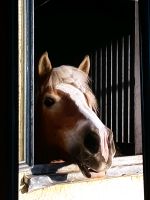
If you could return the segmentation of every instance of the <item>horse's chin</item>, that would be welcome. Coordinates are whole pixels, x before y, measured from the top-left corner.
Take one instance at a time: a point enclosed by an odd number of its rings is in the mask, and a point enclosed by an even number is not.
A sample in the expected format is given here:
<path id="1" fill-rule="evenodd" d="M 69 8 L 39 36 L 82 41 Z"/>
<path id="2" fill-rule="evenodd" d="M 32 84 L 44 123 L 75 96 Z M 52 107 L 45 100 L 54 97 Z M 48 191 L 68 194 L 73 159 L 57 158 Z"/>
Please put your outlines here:
<path id="1" fill-rule="evenodd" d="M 87 177 L 87 178 L 91 178 L 90 168 L 84 164 L 78 164 L 79 167 L 83 175 Z"/>

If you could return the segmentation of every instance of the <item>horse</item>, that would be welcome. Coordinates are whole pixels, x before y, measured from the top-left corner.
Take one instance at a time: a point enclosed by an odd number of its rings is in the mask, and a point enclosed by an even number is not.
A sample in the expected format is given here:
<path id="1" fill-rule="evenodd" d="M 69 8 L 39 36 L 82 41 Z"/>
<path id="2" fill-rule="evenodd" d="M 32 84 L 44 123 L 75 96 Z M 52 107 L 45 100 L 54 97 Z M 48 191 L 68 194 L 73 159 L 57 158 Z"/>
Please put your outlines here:
<path id="1" fill-rule="evenodd" d="M 97 114 L 98 107 L 96 98 L 89 85 L 90 77 L 89 79 L 90 59 L 88 55 L 85 56 L 78 67 L 66 65 L 53 68 L 47 52 L 44 52 L 39 60 L 38 67 L 38 89 L 36 110 L 35 114 L 37 119 L 36 122 L 36 129 L 35 144 L 36 150 L 35 161 L 38 163 L 48 163 L 59 160 L 62 160 L 69 163 L 77 164 L 82 173 L 87 177 L 91 177 L 91 172 L 97 173 L 102 171 L 106 171 L 111 167 L 113 158 L 115 154 L 115 146 L 112 131 L 102 123 Z"/>

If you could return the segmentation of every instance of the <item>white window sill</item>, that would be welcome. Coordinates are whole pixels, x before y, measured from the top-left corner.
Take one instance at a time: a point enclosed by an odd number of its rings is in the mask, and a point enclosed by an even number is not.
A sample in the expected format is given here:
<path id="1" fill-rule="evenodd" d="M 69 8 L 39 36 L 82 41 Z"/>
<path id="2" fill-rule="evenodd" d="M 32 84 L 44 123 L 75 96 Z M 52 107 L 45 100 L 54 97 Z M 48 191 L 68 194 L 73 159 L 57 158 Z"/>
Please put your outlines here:
<path id="1" fill-rule="evenodd" d="M 143 164 L 142 155 L 137 155 L 139 156 L 116 157 L 114 158 L 112 166 L 108 171 L 105 177 L 100 178 L 101 174 L 96 174 L 98 175 L 94 178 L 90 179 L 83 176 L 79 169 L 76 165 L 62 166 L 57 164 L 57 167 L 52 168 L 48 165 L 39 165 L 27 170 L 24 169 L 20 170 L 19 176 L 20 178 L 19 180 L 21 184 L 20 189 L 21 193 L 30 192 L 44 188 L 51 187 L 51 186 L 72 183 L 84 182 L 99 181 L 103 181 L 107 179 L 117 178 L 121 177 L 134 176 L 142 176 L 143 174 Z M 34 171 L 34 174 L 31 172 Z"/>

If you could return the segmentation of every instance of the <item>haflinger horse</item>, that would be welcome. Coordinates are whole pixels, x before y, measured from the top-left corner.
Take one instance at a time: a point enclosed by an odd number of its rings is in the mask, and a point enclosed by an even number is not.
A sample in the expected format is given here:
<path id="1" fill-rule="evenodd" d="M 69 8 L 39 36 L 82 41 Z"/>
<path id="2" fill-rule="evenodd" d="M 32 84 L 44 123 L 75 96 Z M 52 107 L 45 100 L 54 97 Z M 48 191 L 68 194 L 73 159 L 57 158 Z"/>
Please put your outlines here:
<path id="1" fill-rule="evenodd" d="M 115 151 L 115 147 L 113 139 L 113 134 L 111 130 L 103 124 L 97 116 L 97 104 L 96 99 L 89 86 L 89 78 L 88 76 L 90 68 L 90 60 L 88 55 L 86 56 L 78 67 L 63 65 L 59 67 L 53 68 L 49 59 L 47 51 L 41 57 L 38 65 L 39 87 L 36 110 L 37 123 L 36 143 L 36 160 L 41 163 L 47 163 L 54 160 L 61 160 L 78 165 L 82 173 L 87 177 L 91 177 L 91 173 L 97 173 L 103 171 L 107 171 L 111 166 Z"/>

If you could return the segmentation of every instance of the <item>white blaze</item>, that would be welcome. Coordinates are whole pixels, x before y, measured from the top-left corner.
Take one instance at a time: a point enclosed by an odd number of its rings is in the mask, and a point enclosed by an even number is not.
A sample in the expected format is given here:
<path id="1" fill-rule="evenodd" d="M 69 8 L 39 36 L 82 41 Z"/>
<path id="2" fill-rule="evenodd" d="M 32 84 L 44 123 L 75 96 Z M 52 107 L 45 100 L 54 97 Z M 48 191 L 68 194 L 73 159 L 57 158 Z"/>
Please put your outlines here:
<path id="1" fill-rule="evenodd" d="M 82 114 L 88 119 L 92 122 L 99 131 L 99 133 L 101 141 L 101 150 L 102 154 L 105 159 L 106 163 L 108 159 L 108 152 L 107 137 L 108 139 L 107 128 L 105 126 L 97 116 L 93 110 L 89 107 L 86 101 L 84 94 L 77 88 L 69 84 L 62 83 L 58 85 L 57 85 L 56 89 L 60 90 L 68 94 L 69 94 L 70 97 L 73 102 L 74 100 L 74 102 L 79 109 Z"/>

